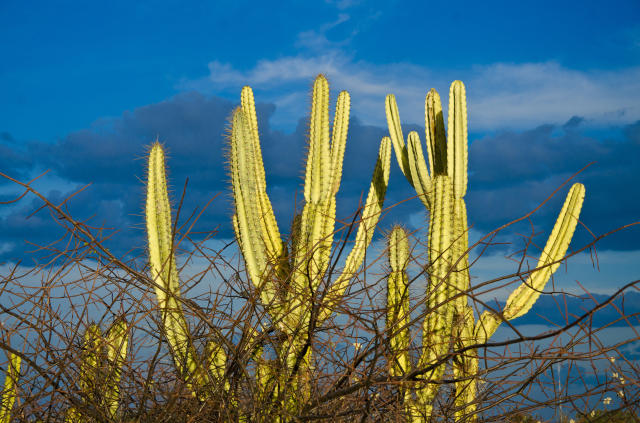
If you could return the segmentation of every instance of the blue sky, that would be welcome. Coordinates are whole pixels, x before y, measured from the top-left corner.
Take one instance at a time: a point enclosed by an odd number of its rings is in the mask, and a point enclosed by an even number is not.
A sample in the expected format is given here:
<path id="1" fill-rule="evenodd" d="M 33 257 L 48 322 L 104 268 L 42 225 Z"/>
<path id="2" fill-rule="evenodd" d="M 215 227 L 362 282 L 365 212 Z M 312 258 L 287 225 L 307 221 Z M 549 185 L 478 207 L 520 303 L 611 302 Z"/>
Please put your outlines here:
<path id="1" fill-rule="evenodd" d="M 243 85 L 250 84 L 256 93 L 269 190 L 282 227 L 288 228 L 296 190 L 300 189 L 310 85 L 320 71 L 328 76 L 334 97 L 343 88 L 352 94 L 352 116 L 339 209 L 341 216 L 350 215 L 368 184 L 379 139 L 386 134 L 384 95 L 395 92 L 406 130 L 423 126 L 424 94 L 434 86 L 446 100 L 450 82 L 460 78 L 468 87 L 471 183 L 467 200 L 475 237 L 531 210 L 571 175 L 593 160 L 598 162 L 577 178 L 588 188 L 582 220 L 596 235 L 640 219 L 640 197 L 634 194 L 640 182 L 640 5 L 637 1 L 529 2 L 498 2 L 344 1 L 267 3 L 239 1 L 193 2 L 31 2 L 4 0 L 0 6 L 0 171 L 25 180 L 48 168 L 52 171 L 34 186 L 56 201 L 87 182 L 93 185 L 69 204 L 78 218 L 93 216 L 93 222 L 123 229 L 111 242 L 114 249 L 127 252 L 133 244 L 143 248 L 142 209 L 145 147 L 157 137 L 169 147 L 171 183 L 177 196 L 189 176 L 185 207 L 189 212 L 216 194 L 221 194 L 201 219 L 198 230 L 220 229 L 219 238 L 230 237 L 230 206 L 224 154 L 227 120 Z M 30 197 L 0 211 L 1 260 L 15 261 L 27 251 L 24 239 L 43 243 L 58 234 L 47 213 L 25 218 L 40 204 Z M 618 285 L 639 273 L 640 251 L 637 227 L 611 237 L 600 247 L 612 258 L 618 252 L 627 260 L 610 267 L 611 271 L 590 276 L 594 289 L 603 278 Z M 567 188 L 534 216 L 534 226 L 544 243 Z M 382 226 L 402 221 L 419 230 L 425 216 L 417 200 L 399 207 Z M 401 174 L 393 169 L 387 205 L 414 195 Z M 530 231 L 526 223 L 504 235 L 518 248 L 518 234 Z M 0 197 L 5 201 L 18 190 L 8 182 L 1 182 Z M 581 228 L 572 247 L 583 245 L 591 236 Z"/>

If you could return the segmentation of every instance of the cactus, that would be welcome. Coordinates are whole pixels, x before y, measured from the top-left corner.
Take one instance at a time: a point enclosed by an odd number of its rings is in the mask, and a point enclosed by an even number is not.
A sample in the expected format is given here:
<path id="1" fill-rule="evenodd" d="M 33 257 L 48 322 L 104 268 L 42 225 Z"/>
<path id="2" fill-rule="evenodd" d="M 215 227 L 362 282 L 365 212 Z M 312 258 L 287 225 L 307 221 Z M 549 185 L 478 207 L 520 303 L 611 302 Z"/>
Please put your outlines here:
<path id="1" fill-rule="evenodd" d="M 171 214 L 166 181 L 164 152 L 160 143 L 156 142 L 152 145 L 150 152 L 147 183 L 146 216 L 150 269 L 161 314 L 162 322 L 175 364 L 181 376 L 186 379 L 191 390 L 195 394 L 194 384 L 202 387 L 208 383 L 208 377 L 199 360 L 188 331 L 188 326 L 182 307 L 178 274 L 173 246 Z"/>
<path id="2" fill-rule="evenodd" d="M 122 367 L 124 364 L 126 357 L 128 341 L 127 324 L 126 320 L 117 320 L 106 334 L 106 356 L 108 367 L 108 373 L 106 379 L 106 385 L 103 397 L 103 401 L 109 415 L 112 419 L 116 418 L 119 401 L 120 393 L 119 385 L 121 377 Z"/>
<path id="3" fill-rule="evenodd" d="M 580 212 L 585 196 L 585 188 L 582 184 L 576 183 L 571 188 L 566 198 L 557 220 L 544 248 L 535 269 L 530 273 L 526 281 L 521 284 L 508 298 L 501 316 L 488 310 L 484 311 L 477 322 L 473 326 L 473 320 L 469 318 L 465 330 L 474 326 L 472 337 L 465 333 L 461 338 L 461 347 L 467 347 L 471 345 L 482 345 L 488 341 L 503 320 L 512 320 L 527 313 L 536 302 L 552 274 L 556 271 L 565 255 L 575 230 Z M 459 416 L 467 415 L 471 417 L 471 421 L 475 421 L 476 404 L 469 400 L 475 400 L 476 390 L 476 381 L 473 375 L 477 374 L 478 360 L 476 351 L 471 349 L 463 359 L 462 366 L 469 369 L 465 372 L 466 381 L 459 382 L 456 389 L 459 394 L 457 403 Z M 473 317 L 472 313 L 468 314 Z"/>
<path id="4" fill-rule="evenodd" d="M 92 324 L 87 327 L 84 336 L 82 360 L 80 366 L 80 377 L 79 384 L 82 395 L 93 407 L 101 406 L 111 419 L 116 419 L 119 404 L 120 390 L 119 386 L 122 369 L 125 361 L 128 342 L 127 324 L 124 319 L 118 319 L 103 338 L 99 325 Z M 71 423 L 90 421 L 91 419 L 75 407 L 70 407 L 66 413 L 65 421 Z"/>
<path id="5" fill-rule="evenodd" d="M 17 385 L 20 373 L 21 359 L 19 355 L 12 353 L 8 354 L 8 362 L 5 374 L 4 388 L 2 392 L 0 407 L 0 423 L 9 423 L 11 420 L 12 409 L 17 395 Z"/>
<path id="6" fill-rule="evenodd" d="M 440 363 L 449 351 L 452 343 L 459 348 L 486 342 L 499 325 L 502 318 L 486 311 L 476 323 L 466 294 L 469 289 L 468 241 L 466 208 L 464 197 L 467 187 L 467 116 L 465 87 L 461 81 L 454 81 L 450 86 L 448 124 L 448 133 L 446 135 L 439 94 L 432 88 L 427 95 L 425 103 L 425 127 L 428 167 L 425 160 L 419 135 L 411 131 L 405 144 L 395 97 L 388 94 L 385 103 L 388 126 L 396 157 L 401 170 L 430 214 L 428 249 L 429 263 L 429 287 L 427 299 L 427 313 L 423 326 L 423 345 L 419 363 L 419 368 L 433 368 L 424 376 L 433 381 L 441 381 L 446 363 Z M 538 265 L 528 281 L 510 295 L 503 315 L 505 319 L 512 319 L 526 313 L 537 299 L 541 290 L 564 257 L 575 228 L 584 196 L 584 187 L 576 183 L 571 189 Z M 456 357 L 453 363 L 453 369 L 456 380 L 456 419 L 468 415 L 472 420 L 475 412 L 475 379 L 478 363 L 476 351 L 472 349 Z M 412 406 L 412 421 L 425 421 L 431 418 L 433 401 L 437 395 L 440 383 L 417 383 L 416 396 Z"/>
<path id="7" fill-rule="evenodd" d="M 387 285 L 387 313 L 386 326 L 391 354 L 390 361 L 390 376 L 395 377 L 402 377 L 408 373 L 411 366 L 409 353 L 410 339 L 409 325 L 410 321 L 409 290 L 408 277 L 406 271 L 409 261 L 409 249 L 408 236 L 405 230 L 398 225 L 391 230 L 388 239 L 388 254 L 390 270 Z M 411 392 L 402 385 L 400 391 L 404 399 L 405 406 L 409 406 L 411 402 Z"/>
<path id="8" fill-rule="evenodd" d="M 265 175 L 260 146 L 253 94 L 250 87 L 243 87 L 240 106 L 233 114 L 230 142 L 230 168 L 235 210 L 233 224 L 249 277 L 260 294 L 261 300 L 276 325 L 288 337 L 287 344 L 280 349 L 289 372 L 296 368 L 309 370 L 311 363 L 311 353 L 306 340 L 312 317 L 313 302 L 329 264 L 335 224 L 336 195 L 340 185 L 349 118 L 350 96 L 344 91 L 338 97 L 332 132 L 329 123 L 329 86 L 325 76 L 319 75 L 315 81 L 313 90 L 309 142 L 304 189 L 305 205 L 294 225 L 294 235 L 290 253 L 281 237 L 266 189 Z M 343 271 L 328 290 L 327 299 L 319 308 L 316 323 L 327 319 L 345 291 L 351 278 L 359 268 L 378 221 L 388 181 L 390 162 L 390 139 L 384 138 L 381 143 L 377 162 L 353 248 L 349 254 Z M 305 371 L 299 371 L 301 377 L 306 378 Z M 305 388 L 300 388 L 301 395 L 306 395 Z"/>

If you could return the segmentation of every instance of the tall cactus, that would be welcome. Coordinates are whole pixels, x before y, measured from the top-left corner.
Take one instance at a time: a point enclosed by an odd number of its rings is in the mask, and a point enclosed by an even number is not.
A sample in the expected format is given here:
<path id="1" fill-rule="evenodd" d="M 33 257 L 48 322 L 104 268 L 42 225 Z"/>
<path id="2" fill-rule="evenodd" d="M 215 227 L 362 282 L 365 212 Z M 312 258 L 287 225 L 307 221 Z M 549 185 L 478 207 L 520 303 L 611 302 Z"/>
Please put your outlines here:
<path id="1" fill-rule="evenodd" d="M 565 255 L 576 227 L 581 209 L 585 196 L 585 188 L 582 184 L 576 183 L 570 189 L 556 222 L 539 259 L 536 267 L 522 284 L 514 291 L 509 296 L 501 316 L 488 310 L 484 311 L 474 326 L 472 310 L 468 305 L 467 323 L 460 338 L 461 346 L 478 345 L 486 343 L 497 329 L 503 320 L 512 320 L 527 313 L 536 302 L 552 274 L 556 271 Z M 461 356 L 459 363 L 462 369 L 460 375 L 466 377 L 458 382 L 456 387 L 457 395 L 458 417 L 468 416 L 472 422 L 476 420 L 475 414 L 476 406 L 474 402 L 477 390 L 475 377 L 478 367 L 478 358 L 475 350 L 470 350 Z"/>
<path id="2" fill-rule="evenodd" d="M 415 132 L 410 132 L 406 145 L 403 136 L 398 109 L 393 94 L 386 97 L 386 115 L 393 146 L 399 166 L 430 214 L 428 249 L 429 261 L 428 269 L 429 285 L 427 300 L 427 313 L 423 326 L 423 347 L 419 362 L 421 368 L 433 367 L 432 371 L 424 375 L 433 382 L 441 381 L 446 363 L 438 364 L 454 342 L 458 347 L 486 341 L 500 323 L 500 317 L 486 312 L 474 326 L 474 317 L 466 294 L 469 290 L 468 235 L 466 208 L 464 197 L 467 187 L 467 117 L 465 88 L 461 80 L 451 83 L 449 98 L 448 131 L 446 135 L 439 94 L 432 88 L 427 95 L 425 103 L 425 125 L 428 167 L 425 160 L 419 135 Z M 536 271 L 532 275 L 533 280 L 519 288 L 510 296 L 504 315 L 505 320 L 525 314 L 537 299 L 540 292 L 566 252 L 575 228 L 584 196 L 584 186 L 575 183 L 570 192 Z M 472 416 L 475 411 L 475 382 L 473 378 L 478 366 L 475 350 L 455 358 L 453 365 L 454 375 L 459 381 L 456 386 L 457 417 Z M 424 383 L 417 386 L 413 421 L 425 421 L 431 418 L 433 401 L 438 393 L 440 383 Z M 555 267 L 548 264 L 556 262 Z"/>
<path id="3" fill-rule="evenodd" d="M 17 394 L 17 385 L 20 373 L 21 359 L 19 355 L 12 353 L 8 353 L 8 359 L 7 368 L 5 372 L 4 388 L 2 392 L 0 407 L 0 423 L 10 423 L 11 419 L 12 411 Z"/>
<path id="4" fill-rule="evenodd" d="M 180 286 L 173 245 L 171 217 L 171 209 L 169 201 L 165 171 L 165 161 L 163 148 L 159 142 L 154 142 L 149 155 L 148 168 L 146 208 L 146 221 L 150 269 L 161 314 L 162 322 L 175 364 L 181 376 L 185 378 L 189 387 L 195 392 L 194 385 L 201 387 L 208 385 L 211 381 L 191 341 L 187 322 L 184 315 L 181 300 Z M 224 349 L 215 349 L 220 354 L 224 354 Z"/>
<path id="5" fill-rule="evenodd" d="M 235 210 L 233 221 L 237 239 L 245 262 L 248 275 L 260 294 L 262 302 L 277 326 L 288 338 L 287 345 L 281 349 L 289 372 L 297 365 L 302 369 L 311 366 L 310 350 L 306 343 L 314 301 L 328 267 L 335 228 L 336 196 L 339 189 L 349 120 L 350 96 L 345 90 L 338 97 L 332 131 L 329 122 L 329 84 L 324 76 L 319 75 L 314 82 L 311 113 L 309 142 L 304 189 L 305 206 L 295 225 L 295 234 L 290 253 L 282 240 L 266 190 L 265 173 L 262 160 L 253 93 L 250 87 L 244 87 L 241 96 L 241 106 L 234 112 L 230 144 L 230 166 Z M 328 290 L 327 299 L 318 311 L 317 323 L 327 319 L 345 291 L 352 276 L 356 273 L 364 258 L 365 251 L 372 238 L 380 214 L 389 177 L 391 147 L 389 138 L 381 141 L 378 158 L 353 248 L 347 258 L 345 268 Z"/>
<path id="6" fill-rule="evenodd" d="M 409 290 L 409 283 L 406 271 L 409 261 L 409 246 L 407 233 L 401 226 L 395 226 L 388 236 L 388 257 L 390 272 L 387 283 L 387 309 L 386 328 L 389 340 L 390 358 L 390 376 L 401 377 L 407 374 L 411 367 L 409 352 L 410 342 L 410 333 L 409 329 L 410 317 Z M 402 385 L 400 391 L 406 408 L 411 405 L 411 391 Z"/>

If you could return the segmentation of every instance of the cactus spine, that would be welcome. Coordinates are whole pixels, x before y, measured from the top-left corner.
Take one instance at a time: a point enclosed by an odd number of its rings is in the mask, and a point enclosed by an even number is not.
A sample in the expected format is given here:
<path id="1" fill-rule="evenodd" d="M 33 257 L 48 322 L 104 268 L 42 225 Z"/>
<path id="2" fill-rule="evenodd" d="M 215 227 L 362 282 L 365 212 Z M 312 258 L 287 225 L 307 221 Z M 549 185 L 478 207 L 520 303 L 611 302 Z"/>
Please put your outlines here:
<path id="1" fill-rule="evenodd" d="M 13 406 L 17 395 L 17 385 L 20 373 L 21 359 L 19 355 L 12 353 L 8 353 L 8 362 L 5 374 L 4 388 L 2 392 L 0 407 L 0 423 L 10 423 Z"/>
<path id="2" fill-rule="evenodd" d="M 243 87 L 240 107 L 233 113 L 230 153 L 230 167 L 235 209 L 233 220 L 237 240 L 244 258 L 248 275 L 260 294 L 262 302 L 277 326 L 288 338 L 288 345 L 281 348 L 289 373 L 299 364 L 300 369 L 309 369 L 312 357 L 306 339 L 312 316 L 313 300 L 329 265 L 335 222 L 336 195 L 340 185 L 349 118 L 350 97 L 346 91 L 339 94 L 332 131 L 329 122 L 329 84 L 324 76 L 319 75 L 314 82 L 310 126 L 309 144 L 304 187 L 305 206 L 295 225 L 292 248 L 290 254 L 281 237 L 266 190 L 265 174 L 262 160 L 253 95 L 250 87 Z M 327 318 L 344 293 L 352 276 L 359 268 L 378 221 L 388 181 L 391 149 L 390 140 L 385 138 L 381 143 L 377 162 L 353 248 L 347 258 L 345 268 L 328 291 L 328 300 L 319 309 L 315 322 L 321 322 Z"/>
<path id="3" fill-rule="evenodd" d="M 398 163 L 404 175 L 430 213 L 428 252 L 429 258 L 429 290 L 427 298 L 427 313 L 423 326 L 423 348 L 419 363 L 420 368 L 435 367 L 426 376 L 433 381 L 442 380 L 445 363 L 437 364 L 448 351 L 452 342 L 459 347 L 485 343 L 497 328 L 502 319 L 494 314 L 486 311 L 476 323 L 466 294 L 469 288 L 467 216 L 464 198 L 467 187 L 467 115 L 465 87 L 461 81 L 454 81 L 450 86 L 448 124 L 448 135 L 445 131 L 440 98 L 436 90 L 430 89 L 425 101 L 425 125 L 428 167 L 425 161 L 419 136 L 416 132 L 411 132 L 405 145 L 395 96 L 388 94 L 385 105 L 389 130 Z M 584 187 L 580 184 L 573 184 L 538 265 L 529 280 L 510 295 L 502 318 L 513 319 L 526 313 L 535 302 L 544 286 L 566 252 L 575 228 L 584 196 Z M 452 364 L 456 381 L 456 418 L 468 417 L 474 420 L 478 360 L 475 350 L 469 350 L 465 354 L 457 356 Z M 431 418 L 432 404 L 440 385 L 427 383 L 417 385 L 413 421 L 425 421 Z"/>

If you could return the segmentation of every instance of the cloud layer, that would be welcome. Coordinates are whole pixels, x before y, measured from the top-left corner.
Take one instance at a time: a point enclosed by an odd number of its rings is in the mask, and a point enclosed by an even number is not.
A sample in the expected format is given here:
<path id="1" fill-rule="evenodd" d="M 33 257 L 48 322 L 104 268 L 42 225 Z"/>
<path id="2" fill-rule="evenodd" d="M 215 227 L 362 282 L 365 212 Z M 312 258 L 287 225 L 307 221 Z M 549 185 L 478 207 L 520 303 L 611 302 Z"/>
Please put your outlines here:
<path id="1" fill-rule="evenodd" d="M 260 60 L 252 68 L 240 70 L 227 63 L 213 61 L 209 63 L 209 75 L 198 80 L 184 80 L 179 88 L 221 93 L 236 92 L 242 85 L 250 84 L 280 108 L 274 119 L 276 126 L 291 124 L 292 111 L 303 105 L 308 95 L 304 89 L 318 72 L 326 74 L 334 85 L 352 93 L 360 118 L 367 123 L 380 125 L 384 120 L 384 95 L 394 93 L 398 99 L 402 118 L 410 122 L 423 123 L 424 94 L 433 86 L 440 92 L 446 105 L 449 85 L 454 79 L 464 80 L 468 90 L 469 122 L 474 131 L 485 131 L 503 129 L 524 129 L 546 123 L 560 125 L 573 116 L 582 116 L 588 125 L 595 126 L 628 124 L 640 119 L 640 107 L 637 100 L 640 96 L 640 67 L 633 67 L 607 71 L 570 69 L 554 61 L 525 63 L 497 63 L 443 71 L 408 63 L 375 64 L 356 60 L 338 48 L 322 48 L 322 54 L 310 56 L 302 55 Z M 322 41 L 321 35 L 317 34 L 315 44 Z M 283 91 L 297 94 L 282 96 Z"/>
<path id="2" fill-rule="evenodd" d="M 232 237 L 230 225 L 231 206 L 225 154 L 228 119 L 235 103 L 222 98 L 189 91 L 162 102 L 139 108 L 115 118 L 97 121 L 91 127 L 71 133 L 54 144 L 33 142 L 24 147 L 12 141 L 10 134 L 3 135 L 3 172 L 22 179 L 50 168 L 52 172 L 33 184 L 54 202 L 60 202 L 81 185 L 92 184 L 66 204 L 77 219 L 89 219 L 93 225 L 117 228 L 119 232 L 109 241 L 110 247 L 121 252 L 144 247 L 143 212 L 146 147 L 157 138 L 167 146 L 169 175 L 174 203 L 178 201 L 187 177 L 189 181 L 181 214 L 181 222 L 217 195 L 194 229 L 198 232 L 218 231 L 218 238 Z M 581 219 L 596 235 L 640 219 L 640 200 L 628 190 L 640 184 L 640 170 L 633 159 L 640 156 L 640 122 L 610 128 L 615 138 L 590 135 L 583 118 L 573 117 L 562 125 L 548 124 L 522 131 L 506 130 L 472 138 L 469 152 L 471 177 L 468 197 L 469 221 L 476 233 L 483 234 L 532 210 L 570 176 L 592 161 L 598 162 L 574 179 L 586 184 L 587 195 Z M 307 125 L 306 117 L 298 111 L 296 129 L 288 133 L 273 128 L 272 123 L 278 107 L 274 104 L 262 103 L 258 105 L 259 124 L 269 191 L 282 231 L 287 232 L 297 203 L 300 208 Z M 342 186 L 338 199 L 338 216 L 345 219 L 354 212 L 368 187 L 380 139 L 387 133 L 386 128 L 365 124 L 352 114 Z M 24 239 L 43 244 L 61 233 L 54 219 L 42 212 L 26 218 L 41 205 L 40 201 L 28 196 L 16 204 L 4 206 L 0 216 L 3 243 L 0 253 L 4 259 L 22 257 L 26 247 Z M 424 211 L 416 199 L 395 207 L 383 222 L 383 227 L 401 221 L 416 229 L 423 226 Z M 550 231 L 568 186 L 533 216 L 534 230 L 544 236 L 535 239 L 540 245 Z M 387 205 L 391 205 L 415 195 L 398 170 L 394 158 Z M 638 249 L 637 230 L 633 229 L 611 237 L 602 246 L 615 250 Z M 531 229 L 527 221 L 505 232 L 505 239 L 514 243 L 512 249 L 522 247 L 516 233 L 529 233 Z M 5 181 L 1 198 L 6 201 L 19 190 Z M 574 246 L 582 245 L 592 239 L 586 230 L 579 229 Z M 423 130 L 416 126 L 404 125 L 405 131 Z"/>

